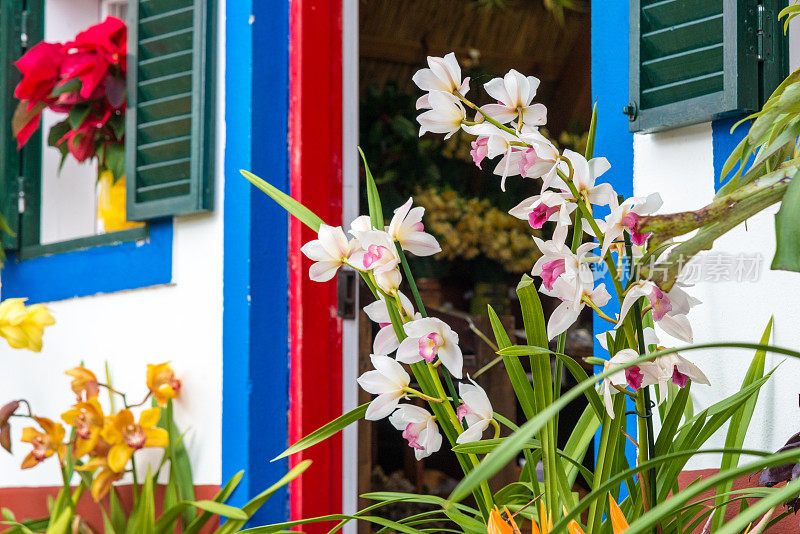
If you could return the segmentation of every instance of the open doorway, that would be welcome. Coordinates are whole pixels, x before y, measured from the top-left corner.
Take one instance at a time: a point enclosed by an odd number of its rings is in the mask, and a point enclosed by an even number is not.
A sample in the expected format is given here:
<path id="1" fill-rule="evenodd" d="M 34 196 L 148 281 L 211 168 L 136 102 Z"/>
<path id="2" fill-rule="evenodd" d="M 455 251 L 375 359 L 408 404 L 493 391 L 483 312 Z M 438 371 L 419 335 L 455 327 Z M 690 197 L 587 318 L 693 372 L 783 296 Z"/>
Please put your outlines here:
<path id="1" fill-rule="evenodd" d="M 482 340 L 480 332 L 492 337 L 486 311 L 490 304 L 520 343 L 524 343 L 524 331 L 514 289 L 522 274 L 530 271 L 539 254 L 530 235 L 550 236 L 549 224 L 539 231 L 507 214 L 508 210 L 526 197 L 539 193 L 540 181 L 509 178 L 505 192 L 501 191 L 500 180 L 487 166 L 479 170 L 472 161 L 468 136 L 457 134 L 445 142 L 441 136 L 419 136 L 415 100 L 422 94 L 412 81 L 413 73 L 426 66 L 426 56 L 441 56 L 454 51 L 475 94 L 485 95 L 480 86 L 512 68 L 541 80 L 535 101 L 547 105 L 549 120 L 541 132 L 558 146 L 583 153 L 591 115 L 590 54 L 590 15 L 587 3 L 569 2 L 580 9 L 561 10 L 557 0 L 361 0 L 350 24 L 358 23 L 357 86 L 358 143 L 363 149 L 379 187 L 386 215 L 412 196 L 427 209 L 423 223 L 438 239 L 444 251 L 433 258 L 415 258 L 411 264 L 430 313 L 444 318 L 458 333 L 467 371 L 485 387 L 497 412 L 513 415 L 519 408 L 502 364 L 485 369 L 496 357 L 494 350 Z M 354 440 L 358 446 L 354 465 L 358 495 L 372 491 L 423 492 L 445 496 L 454 488 L 460 470 L 453 454 L 443 450 L 419 463 L 388 421 L 361 422 Z M 357 352 L 359 372 L 367 371 L 375 327 L 361 311 L 352 330 L 359 343 L 345 348 L 345 364 Z M 568 332 L 566 353 L 587 357 L 592 351 L 591 321 L 588 314 Z M 568 430 L 584 408 L 579 401 L 562 413 L 561 427 Z M 385 510 L 388 518 L 405 517 L 422 510 L 406 504 Z M 500 486 L 517 479 L 519 467 L 510 466 L 494 481 Z M 359 196 L 360 212 L 366 213 L 366 198 L 348 189 L 345 177 L 345 196 Z M 558 304 L 542 296 L 546 315 Z M 348 10 L 345 6 L 344 36 L 348 30 Z M 359 532 L 370 532 L 369 525 L 359 525 Z M 564 388 L 571 386 L 567 376 L 563 377 Z M 370 398 L 362 393 L 359 404 Z M 349 118 L 345 101 L 345 124 Z M 360 501 L 359 509 L 371 502 Z"/>

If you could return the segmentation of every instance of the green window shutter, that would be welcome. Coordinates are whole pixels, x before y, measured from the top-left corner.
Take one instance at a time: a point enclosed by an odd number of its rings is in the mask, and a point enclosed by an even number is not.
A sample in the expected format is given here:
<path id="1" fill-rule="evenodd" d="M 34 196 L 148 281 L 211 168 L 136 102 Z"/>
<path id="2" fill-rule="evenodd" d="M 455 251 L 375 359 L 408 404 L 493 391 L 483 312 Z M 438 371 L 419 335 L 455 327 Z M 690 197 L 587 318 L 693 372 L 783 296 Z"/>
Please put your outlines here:
<path id="1" fill-rule="evenodd" d="M 23 55 L 25 51 L 43 39 L 43 0 L 0 0 L 0 211 L 13 231 L 18 234 L 17 239 L 3 233 L 2 244 L 4 248 L 16 248 L 20 245 L 37 244 L 39 236 L 39 209 L 41 165 L 41 130 L 36 131 L 21 151 L 17 150 L 15 138 L 12 131 L 12 118 L 19 101 L 13 97 L 14 89 L 22 77 L 13 63 Z M 19 196 L 20 188 L 25 193 L 24 202 L 20 203 Z M 25 208 L 22 213 L 17 212 L 19 207 Z"/>
<path id="2" fill-rule="evenodd" d="M 764 100 L 788 73 L 788 45 L 776 15 L 785 4 L 784 0 L 630 0 L 630 104 L 625 110 L 631 120 L 630 130 L 634 132 L 656 131 L 715 119 L 759 109 Z"/>
<path id="3" fill-rule="evenodd" d="M 214 0 L 132 0 L 129 6 L 128 104 L 126 130 L 127 215 L 129 220 L 144 220 L 212 209 L 213 199 L 213 143 L 215 19 Z"/>

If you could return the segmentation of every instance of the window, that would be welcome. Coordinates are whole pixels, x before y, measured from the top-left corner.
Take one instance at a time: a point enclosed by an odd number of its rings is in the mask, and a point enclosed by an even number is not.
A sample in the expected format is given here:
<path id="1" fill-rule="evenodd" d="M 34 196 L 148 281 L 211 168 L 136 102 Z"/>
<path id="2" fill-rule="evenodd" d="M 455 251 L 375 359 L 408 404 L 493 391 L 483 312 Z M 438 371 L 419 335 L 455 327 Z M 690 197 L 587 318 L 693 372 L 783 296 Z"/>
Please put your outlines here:
<path id="1" fill-rule="evenodd" d="M 654 131 L 716 119 L 757 110 L 788 73 L 787 40 L 776 14 L 787 4 L 784 0 L 630 0 L 630 103 L 625 110 L 631 121 L 630 130 L 634 132 Z"/>
<path id="2" fill-rule="evenodd" d="M 213 2 L 202 0 L 88 0 L 77 4 L 72 0 L 0 0 L 0 181 L 1 209 L 17 237 L 3 236 L 3 247 L 16 251 L 18 259 L 146 238 L 149 232 L 145 224 L 153 219 L 211 209 L 213 168 L 210 129 L 214 107 L 213 94 Z M 109 191 L 119 200 L 127 199 L 127 221 L 118 221 L 108 232 L 98 217 L 98 196 L 110 192 L 99 187 L 96 162 L 79 164 L 69 156 L 59 171 L 60 152 L 48 145 L 46 137 L 51 125 L 65 117 L 46 110 L 42 120 L 42 129 L 18 152 L 10 124 L 17 102 L 12 95 L 20 76 L 13 64 L 28 48 L 42 40 L 63 42 L 72 39 L 75 34 L 109 15 L 129 18 L 128 99 L 125 160 L 126 180 Z"/>

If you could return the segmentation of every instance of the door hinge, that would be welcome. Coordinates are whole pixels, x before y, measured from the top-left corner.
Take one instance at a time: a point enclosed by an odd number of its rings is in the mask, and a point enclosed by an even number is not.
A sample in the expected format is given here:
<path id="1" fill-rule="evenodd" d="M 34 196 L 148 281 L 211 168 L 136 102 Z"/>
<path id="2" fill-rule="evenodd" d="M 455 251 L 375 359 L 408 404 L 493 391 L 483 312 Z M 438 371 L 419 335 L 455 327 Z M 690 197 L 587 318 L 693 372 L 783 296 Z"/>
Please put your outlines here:
<path id="1" fill-rule="evenodd" d="M 758 61 L 764 61 L 765 39 L 765 9 L 764 5 L 760 4 L 757 7 L 757 57 Z"/>
<path id="2" fill-rule="evenodd" d="M 337 277 L 337 316 L 343 319 L 356 319 L 357 297 L 357 287 L 358 287 L 356 275 L 355 271 L 350 271 L 340 270 Z"/>
<path id="3" fill-rule="evenodd" d="M 17 211 L 20 215 L 25 213 L 26 209 L 26 197 L 25 186 L 26 182 L 24 176 L 19 176 L 17 179 Z"/>
<path id="4" fill-rule="evenodd" d="M 28 40 L 28 17 L 29 13 L 27 9 L 25 9 L 21 12 L 20 25 L 20 42 L 23 50 L 27 48 Z"/>

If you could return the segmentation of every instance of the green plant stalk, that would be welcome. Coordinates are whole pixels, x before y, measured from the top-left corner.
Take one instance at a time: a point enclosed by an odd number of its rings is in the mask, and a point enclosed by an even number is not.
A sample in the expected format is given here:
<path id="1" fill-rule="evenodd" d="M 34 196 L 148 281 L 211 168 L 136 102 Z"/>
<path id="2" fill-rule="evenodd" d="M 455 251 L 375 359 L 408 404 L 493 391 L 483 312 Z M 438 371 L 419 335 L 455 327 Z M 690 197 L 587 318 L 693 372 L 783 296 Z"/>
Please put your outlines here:
<path id="1" fill-rule="evenodd" d="M 652 417 L 650 390 L 648 385 L 640 389 L 641 397 L 641 407 L 637 397 L 637 419 L 639 435 L 639 449 L 640 461 L 645 461 L 655 456 L 655 440 Z M 643 356 L 647 351 L 645 346 L 640 302 L 639 298 L 632 306 L 632 315 L 638 342 L 638 353 Z M 650 508 L 655 507 L 657 498 L 656 477 L 655 469 L 651 469 L 645 478 L 645 483 L 649 492 L 648 500 Z M 625 232 L 624 236 L 629 268 L 629 278 L 633 272 L 633 260 L 632 246 L 629 234 Z M 642 437 L 646 437 L 646 450 L 642 441 Z M 644 426 L 642 421 L 644 415 Z M 658 529 L 654 528 L 654 533 Z"/>
<path id="2" fill-rule="evenodd" d="M 398 241 L 395 241 L 395 245 L 400 258 L 402 266 L 418 308 L 423 318 L 428 317 L 428 315 L 422 299 L 420 295 L 413 275 L 407 260 L 407 258 L 401 245 Z M 456 404 L 460 401 L 449 373 L 443 373 L 444 379 L 451 397 Z"/>
<path id="3" fill-rule="evenodd" d="M 409 365 L 424 394 L 445 399 L 442 403 L 429 402 L 430 409 L 440 423 L 445 434 L 452 447 L 456 444 L 457 437 L 463 431 L 455 412 L 445 393 L 435 368 L 425 361 Z M 370 289 L 376 294 L 383 294 L 395 333 L 400 342 L 406 337 L 401 316 L 394 300 L 377 288 L 372 273 L 362 271 L 362 276 Z M 487 481 L 484 481 L 479 488 L 472 492 L 486 521 L 493 502 Z M 479 463 L 476 455 L 467 455 L 455 453 L 463 472 L 467 474 Z"/>
<path id="4" fill-rule="evenodd" d="M 607 481 L 610 477 L 622 419 L 626 400 L 624 395 L 617 395 L 614 399 L 614 410 L 615 416 L 613 419 L 605 412 L 601 428 L 601 435 L 594 475 L 592 490 L 596 490 L 600 485 Z M 590 505 L 587 523 L 587 532 L 598 532 L 605 507 L 605 500 L 595 500 Z"/>

